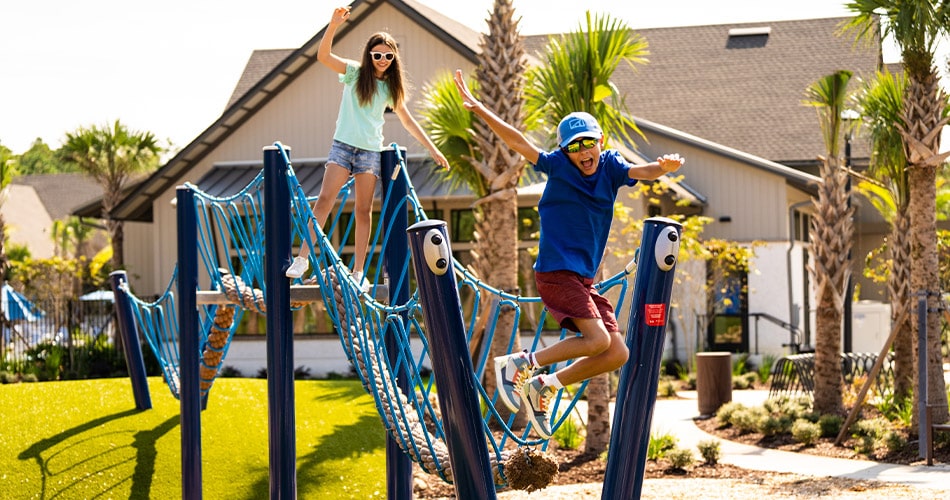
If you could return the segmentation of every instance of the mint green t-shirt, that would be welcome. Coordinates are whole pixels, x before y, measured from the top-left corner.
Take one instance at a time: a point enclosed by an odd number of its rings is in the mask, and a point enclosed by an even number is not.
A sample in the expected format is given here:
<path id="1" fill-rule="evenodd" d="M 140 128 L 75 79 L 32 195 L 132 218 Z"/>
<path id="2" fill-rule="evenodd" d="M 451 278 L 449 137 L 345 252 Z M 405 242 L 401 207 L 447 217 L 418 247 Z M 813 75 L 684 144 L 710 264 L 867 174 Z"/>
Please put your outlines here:
<path id="1" fill-rule="evenodd" d="M 383 135 L 384 115 L 386 108 L 392 106 L 391 98 L 388 85 L 385 81 L 377 80 L 377 90 L 370 105 L 361 107 L 356 90 L 356 84 L 360 67 L 348 61 L 345 74 L 340 75 L 339 79 L 344 85 L 334 139 L 345 144 L 369 151 L 381 151 L 383 144 Z"/>

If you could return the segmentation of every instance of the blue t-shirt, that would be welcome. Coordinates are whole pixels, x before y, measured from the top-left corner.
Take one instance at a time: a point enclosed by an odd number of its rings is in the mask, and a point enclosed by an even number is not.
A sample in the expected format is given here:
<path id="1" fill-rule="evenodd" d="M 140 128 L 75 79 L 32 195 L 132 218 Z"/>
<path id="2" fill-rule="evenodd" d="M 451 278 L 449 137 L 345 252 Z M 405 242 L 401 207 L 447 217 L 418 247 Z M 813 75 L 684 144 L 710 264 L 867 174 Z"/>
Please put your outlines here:
<path id="1" fill-rule="evenodd" d="M 340 107 L 333 139 L 348 145 L 369 151 L 381 151 L 383 147 L 383 126 L 385 122 L 384 114 L 387 107 L 391 107 L 392 103 L 388 83 L 377 79 L 377 88 L 371 103 L 367 106 L 361 106 L 356 89 L 356 84 L 360 67 L 351 63 L 347 63 L 346 73 L 339 76 L 340 82 L 344 84 Z"/>
<path id="2" fill-rule="evenodd" d="M 538 258 L 534 266 L 535 271 L 544 272 L 564 270 L 573 271 L 586 278 L 594 278 L 603 256 L 612 220 L 615 200 L 621 186 L 634 186 L 638 180 L 628 178 L 628 171 L 631 166 L 615 149 L 601 152 L 598 168 L 594 174 L 586 176 L 572 164 L 566 154 L 559 149 L 549 153 L 542 152 L 533 169 L 547 175 L 547 182 L 538 206 L 541 226 Z"/>

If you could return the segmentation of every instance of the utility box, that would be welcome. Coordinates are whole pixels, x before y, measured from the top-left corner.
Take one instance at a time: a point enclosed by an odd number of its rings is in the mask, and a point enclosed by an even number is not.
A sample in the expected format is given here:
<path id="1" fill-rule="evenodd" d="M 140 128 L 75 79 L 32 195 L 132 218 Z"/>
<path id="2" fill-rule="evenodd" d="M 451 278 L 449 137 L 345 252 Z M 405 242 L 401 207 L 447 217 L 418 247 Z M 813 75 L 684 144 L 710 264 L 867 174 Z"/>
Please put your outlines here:
<path id="1" fill-rule="evenodd" d="M 852 352 L 861 353 L 859 352 L 880 353 L 890 333 L 890 323 L 891 309 L 890 304 L 878 301 L 864 300 L 852 303 Z"/>

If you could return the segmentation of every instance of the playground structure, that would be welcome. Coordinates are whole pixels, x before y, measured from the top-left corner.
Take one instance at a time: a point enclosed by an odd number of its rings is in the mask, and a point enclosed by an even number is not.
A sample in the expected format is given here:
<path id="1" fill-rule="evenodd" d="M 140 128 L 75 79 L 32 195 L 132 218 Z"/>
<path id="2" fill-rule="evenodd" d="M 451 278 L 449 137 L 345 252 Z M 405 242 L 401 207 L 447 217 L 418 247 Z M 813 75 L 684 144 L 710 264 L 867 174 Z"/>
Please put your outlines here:
<path id="1" fill-rule="evenodd" d="M 160 362 L 169 391 L 181 401 L 183 498 L 201 498 L 200 416 L 244 310 L 253 309 L 266 316 L 271 498 L 296 497 L 292 312 L 320 300 L 324 304 L 346 354 L 375 403 L 387 432 L 387 490 L 390 498 L 412 498 L 411 462 L 481 499 L 493 497 L 495 486 L 507 484 L 503 465 L 516 447 L 548 445 L 546 441 L 531 438 L 531 424 L 518 429 L 515 415 L 504 415 L 496 409 L 497 391 L 490 393 L 482 384 L 491 344 L 499 337 L 507 340 L 509 353 L 529 323 L 533 330 L 528 350 L 573 333 L 561 330 L 559 336 L 545 334 L 546 313 L 539 298 L 515 295 L 492 288 L 454 260 L 439 221 L 429 221 L 409 182 L 402 151 L 395 145 L 383 152 L 382 215 L 373 233 L 366 274 L 373 285 L 368 293 L 360 289 L 327 234 L 341 231 L 346 242 L 354 223 L 341 215 L 351 190 L 344 188 L 327 233 L 313 223 L 312 200 L 300 189 L 286 148 L 277 143 L 264 149 L 264 170 L 240 192 L 227 198 L 214 198 L 187 184 L 177 190 L 179 264 L 164 294 L 152 303 L 134 297 L 122 276 L 112 278 L 122 333 L 131 339 L 141 333 Z M 668 219 L 652 218 L 645 222 L 635 287 L 629 295 L 628 277 L 635 264 L 596 285 L 600 292 L 615 298 L 616 310 L 630 303 L 627 343 L 632 356 L 622 370 L 603 498 L 639 497 L 679 241 L 679 224 Z M 314 274 L 305 281 L 284 278 L 294 242 L 307 246 Z M 562 388 L 552 411 L 554 432 L 569 417 L 586 386 L 586 381 L 572 394 Z M 143 374 L 129 361 L 137 407 L 150 408 Z M 420 237 L 412 243 L 416 274 L 410 275 L 408 235 L 420 231 L 441 233 L 442 246 Z M 441 258 L 442 275 L 423 271 Z M 512 324 L 508 331 L 500 331 L 498 324 Z M 513 316 L 513 321 L 498 322 L 503 315 Z M 426 260 L 434 247 L 438 258 Z M 471 364 L 458 367 L 459 358 Z"/>

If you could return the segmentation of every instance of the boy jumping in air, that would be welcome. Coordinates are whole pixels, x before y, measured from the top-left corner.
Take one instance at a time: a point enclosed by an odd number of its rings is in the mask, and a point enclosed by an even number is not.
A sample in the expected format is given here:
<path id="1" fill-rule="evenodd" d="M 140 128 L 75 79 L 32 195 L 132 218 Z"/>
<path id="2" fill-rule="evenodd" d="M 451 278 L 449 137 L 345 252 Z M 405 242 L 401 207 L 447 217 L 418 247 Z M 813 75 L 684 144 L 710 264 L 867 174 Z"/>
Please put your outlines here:
<path id="1" fill-rule="evenodd" d="M 547 182 L 538 207 L 541 227 L 538 256 L 534 267 L 538 291 L 542 302 L 561 327 L 581 333 L 538 351 L 515 353 L 493 359 L 501 399 L 511 411 L 518 412 L 523 398 L 528 406 L 528 415 L 541 438 L 551 438 L 550 410 L 558 389 L 619 368 L 627 361 L 628 353 L 610 302 L 596 292 L 592 286 L 605 249 L 617 194 L 621 186 L 633 186 L 639 180 L 652 180 L 680 168 L 685 161 L 677 154 L 665 155 L 646 165 L 629 164 L 617 150 L 603 150 L 604 136 L 595 118 L 586 112 L 573 112 L 562 119 L 557 129 L 558 148 L 549 152 L 542 151 L 521 132 L 502 120 L 473 97 L 464 80 L 459 69 L 454 79 L 464 107 L 483 119 L 496 135 L 533 165 L 535 170 L 547 174 Z M 571 365 L 549 374 L 534 376 L 534 372 L 541 367 L 576 358 Z"/>

